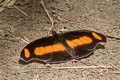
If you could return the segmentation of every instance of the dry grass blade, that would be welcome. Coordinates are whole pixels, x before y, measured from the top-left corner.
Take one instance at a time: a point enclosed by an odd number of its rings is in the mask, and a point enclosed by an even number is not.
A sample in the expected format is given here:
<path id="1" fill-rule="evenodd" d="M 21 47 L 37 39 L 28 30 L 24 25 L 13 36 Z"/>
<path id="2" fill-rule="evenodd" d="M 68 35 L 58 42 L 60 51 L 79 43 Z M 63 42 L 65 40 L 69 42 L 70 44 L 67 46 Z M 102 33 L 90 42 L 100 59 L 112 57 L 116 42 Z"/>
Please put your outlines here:
<path id="1" fill-rule="evenodd" d="M 101 69 L 99 68 L 108 69 L 112 69 L 114 67 L 110 66 L 106 66 L 100 65 L 98 66 L 85 66 L 71 67 L 54 67 L 50 66 L 42 67 L 35 68 L 31 70 L 32 69 L 28 69 L 21 72 L 18 72 L 19 74 L 24 73 L 31 71 L 34 71 L 40 69 L 55 69 L 59 70 L 64 69 L 98 69 L 96 68 Z"/>
<path id="2" fill-rule="evenodd" d="M 100 65 L 98 66 L 84 66 L 72 67 L 54 67 L 50 66 L 48 67 L 44 67 L 34 68 L 37 69 L 45 69 L 49 68 L 54 69 L 85 69 L 98 68 L 106 68 L 110 69 L 114 67 L 110 66 L 106 66 Z"/>
<path id="3" fill-rule="evenodd" d="M 40 4 L 41 2 L 41 5 L 46 13 L 51 23 L 51 27 L 48 32 L 48 34 L 49 34 L 51 30 L 52 30 L 54 26 L 54 22 L 52 17 L 50 15 L 44 4 L 43 0 L 41 0 Z"/>
<path id="4" fill-rule="evenodd" d="M 5 0 L 1 2 L 0 5 L 0 12 L 1 12 L 6 8 L 8 8 L 14 5 L 16 1 L 17 0 Z"/>
<path id="5" fill-rule="evenodd" d="M 23 11 L 16 6 L 13 7 L 16 9 L 26 16 L 28 16 L 28 14 Z"/>
<path id="6" fill-rule="evenodd" d="M 116 69 L 120 69 L 118 67 L 111 63 L 109 64 Z"/>
<path id="7" fill-rule="evenodd" d="M 120 72 L 116 71 L 114 72 L 109 72 L 115 74 L 120 74 Z"/>
<path id="8" fill-rule="evenodd" d="M 38 77 L 39 79 L 39 75 L 35 75 L 33 78 L 33 80 L 39 80 Z"/>

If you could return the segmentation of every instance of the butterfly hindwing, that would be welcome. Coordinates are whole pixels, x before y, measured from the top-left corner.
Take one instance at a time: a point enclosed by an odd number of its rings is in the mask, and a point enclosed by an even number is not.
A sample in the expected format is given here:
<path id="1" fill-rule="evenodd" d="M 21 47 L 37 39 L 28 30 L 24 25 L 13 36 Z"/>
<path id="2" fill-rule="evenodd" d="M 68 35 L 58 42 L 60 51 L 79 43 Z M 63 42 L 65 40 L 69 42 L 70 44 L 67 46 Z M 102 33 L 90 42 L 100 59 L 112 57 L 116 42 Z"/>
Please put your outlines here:
<path id="1" fill-rule="evenodd" d="M 97 32 L 86 30 L 78 30 L 74 31 L 70 31 L 63 34 L 63 36 L 66 40 L 66 41 L 69 45 L 71 42 L 75 43 L 75 45 L 71 47 L 75 47 L 78 46 L 82 47 L 86 49 L 91 49 L 91 50 L 96 48 L 96 45 L 100 42 L 106 42 L 106 37 L 102 34 Z"/>
<path id="2" fill-rule="evenodd" d="M 81 58 L 86 57 L 93 53 L 97 46 L 98 43 L 99 45 L 99 42 L 106 42 L 106 37 L 102 34 L 92 31 L 85 30 L 79 31 L 80 30 L 76 31 L 73 31 L 65 33 L 63 35 L 67 44 L 73 49 L 74 49 L 75 53 L 76 56 L 74 57 Z"/>

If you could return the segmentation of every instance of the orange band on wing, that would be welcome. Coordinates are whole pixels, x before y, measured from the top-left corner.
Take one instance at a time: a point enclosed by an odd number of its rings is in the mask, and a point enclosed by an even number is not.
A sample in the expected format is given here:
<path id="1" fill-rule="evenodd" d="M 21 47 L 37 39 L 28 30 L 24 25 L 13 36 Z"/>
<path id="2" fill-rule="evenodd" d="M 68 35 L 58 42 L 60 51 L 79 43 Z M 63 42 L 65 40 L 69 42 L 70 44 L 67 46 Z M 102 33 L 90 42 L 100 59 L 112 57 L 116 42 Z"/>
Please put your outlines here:
<path id="1" fill-rule="evenodd" d="M 28 49 L 26 48 L 25 47 L 24 52 L 25 58 L 29 58 L 30 57 L 30 53 Z"/>
<path id="2" fill-rule="evenodd" d="M 67 44 L 72 48 L 73 48 L 79 45 L 77 45 L 77 44 L 72 41 L 68 40 L 66 40 Z M 78 41 L 76 38 L 76 43 Z"/>
<path id="3" fill-rule="evenodd" d="M 65 50 L 65 46 L 63 44 L 59 43 L 55 44 L 53 46 L 53 52 L 64 51 Z"/>
<path id="4" fill-rule="evenodd" d="M 52 53 L 53 51 L 53 46 L 47 46 L 43 47 L 45 48 L 45 53 Z"/>
<path id="5" fill-rule="evenodd" d="M 45 50 L 45 48 L 43 47 L 36 47 L 34 50 L 34 54 L 36 55 L 40 55 L 44 54 Z"/>
<path id="6" fill-rule="evenodd" d="M 84 45 L 92 43 L 92 39 L 90 37 L 86 36 L 83 36 L 77 39 L 74 39 L 70 41 L 71 40 L 66 40 L 67 44 L 72 48 L 76 48 L 75 47 Z"/>
<path id="7" fill-rule="evenodd" d="M 65 49 L 64 45 L 60 44 L 62 43 L 59 43 L 55 44 L 43 47 L 37 47 L 34 49 L 34 53 L 35 55 L 39 55 L 39 56 L 51 53 L 55 52 L 64 51 Z"/>
<path id="8" fill-rule="evenodd" d="M 99 35 L 94 32 L 92 32 L 92 34 L 95 39 L 102 40 L 102 39 Z"/>

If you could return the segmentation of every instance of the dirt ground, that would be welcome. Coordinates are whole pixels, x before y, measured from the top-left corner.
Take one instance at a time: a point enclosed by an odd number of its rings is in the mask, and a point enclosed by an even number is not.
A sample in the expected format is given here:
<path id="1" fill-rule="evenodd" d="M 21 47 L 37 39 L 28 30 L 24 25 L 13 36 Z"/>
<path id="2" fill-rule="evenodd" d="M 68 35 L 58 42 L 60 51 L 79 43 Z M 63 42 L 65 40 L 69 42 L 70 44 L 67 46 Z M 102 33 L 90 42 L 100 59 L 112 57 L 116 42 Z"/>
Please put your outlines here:
<path id="1" fill-rule="evenodd" d="M 92 56 L 89 57 L 81 60 L 75 63 L 69 62 L 57 64 L 53 64 L 50 66 L 59 67 L 71 67 L 92 66 L 98 66 L 103 65 L 101 66 L 106 66 L 106 68 L 85 68 L 77 69 L 79 68 L 65 69 L 58 69 L 46 68 L 45 64 L 35 62 L 24 65 L 19 62 L 20 58 L 20 54 L 22 50 L 27 44 L 23 39 L 27 40 L 30 42 L 36 39 L 46 36 L 47 31 L 48 31 L 51 26 L 51 24 L 44 10 L 41 6 L 39 0 L 34 0 L 34 3 L 26 3 L 22 0 L 18 0 L 16 4 L 15 5 L 23 11 L 29 15 L 27 16 L 24 15 L 16 9 L 14 8 L 9 8 L 0 13 L 0 80 L 120 80 L 120 0 L 45 0 L 44 2 L 46 7 L 50 14 L 53 18 L 55 23 L 54 28 L 57 32 L 62 31 L 67 31 L 71 30 L 82 29 L 92 30 L 114 37 L 118 37 L 116 38 L 112 38 L 108 37 L 107 39 L 107 43 L 105 45 L 105 49 L 97 49 Z M 112 66 L 112 68 L 107 68 L 107 66 Z"/>

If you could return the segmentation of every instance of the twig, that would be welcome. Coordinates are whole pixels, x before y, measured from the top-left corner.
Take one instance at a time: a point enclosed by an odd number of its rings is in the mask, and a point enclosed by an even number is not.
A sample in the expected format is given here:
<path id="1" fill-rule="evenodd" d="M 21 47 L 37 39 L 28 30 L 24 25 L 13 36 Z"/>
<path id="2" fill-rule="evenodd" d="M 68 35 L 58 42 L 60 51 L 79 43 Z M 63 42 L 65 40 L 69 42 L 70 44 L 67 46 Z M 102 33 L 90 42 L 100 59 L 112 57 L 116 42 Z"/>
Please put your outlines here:
<path id="1" fill-rule="evenodd" d="M 120 72 L 116 71 L 112 72 L 109 72 L 115 74 L 120 74 Z"/>
<path id="2" fill-rule="evenodd" d="M 41 0 L 40 4 L 41 2 L 41 5 L 46 13 L 51 23 L 51 27 L 48 31 L 48 35 L 49 34 L 51 30 L 52 30 L 54 26 L 54 22 L 52 17 L 50 15 L 44 4 L 43 0 Z"/>
<path id="3" fill-rule="evenodd" d="M 118 67 L 111 63 L 109 64 L 116 69 L 120 69 Z"/>
<path id="4" fill-rule="evenodd" d="M 28 44 L 30 43 L 26 40 L 21 38 L 22 37 L 12 38 L 4 38 L 0 37 L 0 40 L 8 40 L 13 41 L 20 40 Z"/>
<path id="5" fill-rule="evenodd" d="M 28 16 L 28 14 L 23 11 L 16 6 L 12 6 L 23 14 L 23 15 Z"/>
<path id="6" fill-rule="evenodd" d="M 98 68 L 114 68 L 111 66 L 104 66 L 100 65 L 102 66 L 85 66 L 73 67 L 50 67 L 52 66 L 48 67 L 44 67 L 34 68 L 37 69 L 45 69 L 49 68 L 56 69 L 85 69 Z"/>
<path id="7" fill-rule="evenodd" d="M 1 12 L 6 8 L 8 8 L 14 5 L 16 1 L 17 0 L 1 0 L 0 5 L 0 12 Z"/>
<path id="8" fill-rule="evenodd" d="M 33 80 L 38 80 L 39 76 L 40 75 L 35 75 L 33 78 Z"/>
<path id="9" fill-rule="evenodd" d="M 65 19 L 60 17 L 59 14 L 54 16 L 58 18 L 57 19 L 61 21 L 62 22 L 69 22 Z"/>
<path id="10" fill-rule="evenodd" d="M 29 42 L 21 38 L 22 41 L 28 44 L 29 44 Z"/>
<path id="11" fill-rule="evenodd" d="M 21 72 L 18 72 L 18 74 L 25 73 L 30 71 L 34 71 L 34 69 L 36 70 L 41 69 L 90 69 L 101 68 L 105 68 L 110 69 L 114 67 L 110 66 L 106 66 L 100 65 L 102 66 L 84 66 L 72 67 L 53 67 L 49 66 L 45 67 L 40 67 L 36 68 L 32 69 L 33 70 L 29 69 L 25 70 Z"/>

